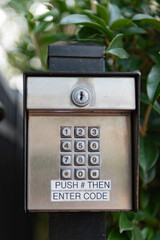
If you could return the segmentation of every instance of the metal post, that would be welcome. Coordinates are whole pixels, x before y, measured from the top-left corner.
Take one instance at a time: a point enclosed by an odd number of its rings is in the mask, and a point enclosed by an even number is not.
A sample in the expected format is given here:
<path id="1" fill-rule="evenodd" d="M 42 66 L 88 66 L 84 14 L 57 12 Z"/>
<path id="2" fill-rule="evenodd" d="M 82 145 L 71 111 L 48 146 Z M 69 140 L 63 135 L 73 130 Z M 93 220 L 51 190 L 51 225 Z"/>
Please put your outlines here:
<path id="1" fill-rule="evenodd" d="M 49 46 L 48 53 L 48 61 L 49 71 L 62 73 L 66 72 L 79 73 L 83 72 L 84 73 L 105 72 L 104 47 L 99 45 L 83 43 L 84 44 L 77 43 L 73 43 L 59 42 Z M 106 240 L 105 221 L 105 212 L 64 212 L 58 213 L 49 213 L 49 240 Z"/>

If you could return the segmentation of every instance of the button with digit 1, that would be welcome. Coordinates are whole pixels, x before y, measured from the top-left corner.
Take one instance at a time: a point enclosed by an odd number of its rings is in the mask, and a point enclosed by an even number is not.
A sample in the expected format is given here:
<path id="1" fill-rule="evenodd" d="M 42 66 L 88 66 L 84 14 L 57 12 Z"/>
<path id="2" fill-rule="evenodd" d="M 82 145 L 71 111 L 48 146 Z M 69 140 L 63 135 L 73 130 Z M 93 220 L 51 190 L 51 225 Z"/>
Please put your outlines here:
<path id="1" fill-rule="evenodd" d="M 71 127 L 61 127 L 61 137 L 64 138 L 71 138 L 72 136 L 72 134 Z"/>

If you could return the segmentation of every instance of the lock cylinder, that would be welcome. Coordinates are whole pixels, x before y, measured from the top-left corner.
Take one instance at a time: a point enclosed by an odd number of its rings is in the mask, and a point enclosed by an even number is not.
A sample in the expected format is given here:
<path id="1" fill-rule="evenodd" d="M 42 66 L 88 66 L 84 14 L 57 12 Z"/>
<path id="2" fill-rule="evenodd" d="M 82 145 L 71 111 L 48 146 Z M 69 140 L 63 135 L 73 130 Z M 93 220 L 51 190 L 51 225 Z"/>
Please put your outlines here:
<path id="1" fill-rule="evenodd" d="M 75 88 L 72 92 L 71 96 L 72 102 L 76 105 L 80 107 L 83 107 L 89 104 L 91 97 L 91 95 L 89 91 L 85 88 L 80 86 L 80 87 Z"/>

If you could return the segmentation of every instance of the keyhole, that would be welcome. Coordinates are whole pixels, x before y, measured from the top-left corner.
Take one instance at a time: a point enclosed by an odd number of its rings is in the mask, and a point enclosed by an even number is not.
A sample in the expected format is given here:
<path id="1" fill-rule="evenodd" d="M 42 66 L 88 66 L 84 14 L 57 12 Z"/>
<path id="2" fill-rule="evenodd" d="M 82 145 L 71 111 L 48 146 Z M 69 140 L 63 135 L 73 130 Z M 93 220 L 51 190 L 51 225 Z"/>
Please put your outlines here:
<path id="1" fill-rule="evenodd" d="M 84 95 L 82 90 L 80 93 L 80 101 L 84 100 L 83 99 L 83 97 Z"/>
<path id="2" fill-rule="evenodd" d="M 78 106 L 81 107 L 88 105 L 88 104 L 90 101 L 90 93 L 86 88 L 80 87 L 75 88 L 72 92 L 71 97 L 73 103 Z"/>

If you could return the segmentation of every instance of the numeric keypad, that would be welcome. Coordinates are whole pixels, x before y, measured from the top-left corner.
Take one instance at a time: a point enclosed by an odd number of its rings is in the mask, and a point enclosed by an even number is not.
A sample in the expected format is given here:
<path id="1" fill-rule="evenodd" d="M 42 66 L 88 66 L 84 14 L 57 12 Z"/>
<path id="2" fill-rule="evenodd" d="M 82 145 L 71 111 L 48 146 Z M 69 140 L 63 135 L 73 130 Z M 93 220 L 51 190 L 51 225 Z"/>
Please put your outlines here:
<path id="1" fill-rule="evenodd" d="M 100 179 L 100 165 L 101 161 L 100 152 L 100 126 L 60 126 L 60 138 L 61 136 L 60 145 L 60 167 L 61 165 L 60 172 L 60 178 L 63 180 L 75 179 L 78 180 L 83 180 L 87 179 L 94 180 Z"/>

